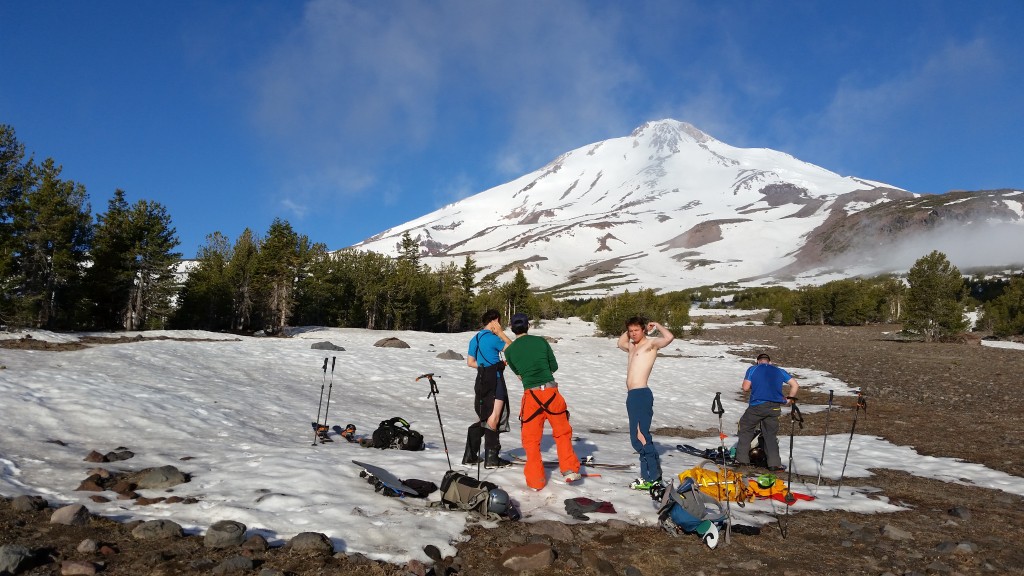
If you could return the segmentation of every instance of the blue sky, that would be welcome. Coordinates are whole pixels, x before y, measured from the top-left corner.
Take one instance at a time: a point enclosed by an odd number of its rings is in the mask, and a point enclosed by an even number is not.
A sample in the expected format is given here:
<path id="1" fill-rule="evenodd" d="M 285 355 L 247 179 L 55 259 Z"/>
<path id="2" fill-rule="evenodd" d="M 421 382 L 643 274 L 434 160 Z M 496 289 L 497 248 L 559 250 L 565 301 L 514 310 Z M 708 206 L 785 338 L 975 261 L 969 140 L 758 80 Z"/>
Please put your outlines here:
<path id="1" fill-rule="evenodd" d="M 537 168 L 563 152 L 599 140 L 623 136 L 645 121 L 667 117 L 690 122 L 718 139 L 737 146 L 774 148 L 842 174 L 878 180 L 918 192 L 1024 187 L 1024 43 L 1024 4 L 1021 0 L 806 2 L 728 1 L 715 2 L 501 1 L 145 1 L 64 2 L 7 0 L 0 3 L 0 123 L 9 124 L 36 160 L 51 157 L 64 167 L 63 177 L 86 185 L 95 212 L 103 212 L 115 189 L 125 189 L 129 202 L 154 199 L 168 207 L 187 258 L 216 230 L 234 239 L 247 227 L 262 235 L 276 216 L 288 220 L 295 230 L 335 250 Z"/>

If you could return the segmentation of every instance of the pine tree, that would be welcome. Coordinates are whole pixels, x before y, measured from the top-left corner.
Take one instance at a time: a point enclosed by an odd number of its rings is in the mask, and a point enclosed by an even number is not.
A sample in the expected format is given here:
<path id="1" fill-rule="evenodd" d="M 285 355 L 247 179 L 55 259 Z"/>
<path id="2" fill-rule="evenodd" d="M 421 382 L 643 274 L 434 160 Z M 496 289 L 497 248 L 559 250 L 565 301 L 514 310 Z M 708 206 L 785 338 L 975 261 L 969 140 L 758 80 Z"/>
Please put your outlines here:
<path id="1" fill-rule="evenodd" d="M 16 206 L 20 203 L 27 189 L 31 186 L 35 168 L 33 163 L 24 161 L 24 147 L 17 139 L 13 128 L 7 125 L 0 124 L 0 324 L 12 322 L 14 301 L 18 287 L 16 268 L 13 221 Z"/>
<path id="2" fill-rule="evenodd" d="M 46 159 L 30 178 L 31 186 L 11 207 L 10 238 L 11 257 L 14 262 L 12 283 L 14 290 L 12 304 L 15 324 L 28 326 L 54 328 L 70 326 L 82 279 L 87 250 L 91 242 L 92 230 L 91 211 L 84 186 L 60 179 L 61 169 L 52 159 Z"/>
<path id="3" fill-rule="evenodd" d="M 179 295 L 179 305 L 174 315 L 174 327 L 179 328 L 212 330 L 217 331 L 230 329 L 232 320 L 232 287 L 228 275 L 228 265 L 232 258 L 231 244 L 228 238 L 219 232 L 215 232 L 206 237 L 206 242 L 198 251 L 196 261 L 189 271 L 188 276 Z"/>
<path id="4" fill-rule="evenodd" d="M 141 200 L 128 207 L 123 190 L 117 190 L 109 204 L 107 213 L 98 218 L 90 284 L 92 294 L 103 323 L 111 323 L 116 317 L 116 325 L 127 330 L 140 330 L 165 327 L 172 311 L 172 301 L 178 289 L 176 274 L 182 255 L 174 251 L 179 242 L 169 214 L 163 205 L 155 201 Z"/>
<path id="5" fill-rule="evenodd" d="M 903 329 L 919 333 L 923 336 L 926 342 L 963 332 L 968 326 L 963 314 L 963 305 L 961 301 L 964 293 L 964 280 L 958 268 L 952 265 L 944 254 L 937 250 L 917 260 L 908 273 L 908 287 L 906 301 L 906 318 Z"/>
<path id="6" fill-rule="evenodd" d="M 231 329 L 235 331 L 251 330 L 257 290 L 256 281 L 257 260 L 259 253 L 259 243 L 250 229 L 246 228 L 235 242 L 231 252 L 231 257 L 227 267 L 227 276 L 232 289 Z"/>

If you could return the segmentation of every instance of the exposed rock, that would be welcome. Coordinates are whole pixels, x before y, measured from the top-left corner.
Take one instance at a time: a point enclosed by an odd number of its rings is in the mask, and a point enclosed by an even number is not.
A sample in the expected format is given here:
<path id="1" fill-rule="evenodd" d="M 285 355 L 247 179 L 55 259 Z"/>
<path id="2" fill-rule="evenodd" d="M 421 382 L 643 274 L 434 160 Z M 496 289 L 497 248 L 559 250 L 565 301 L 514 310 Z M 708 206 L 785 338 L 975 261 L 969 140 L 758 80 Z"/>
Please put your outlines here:
<path id="1" fill-rule="evenodd" d="M 288 546 L 292 552 L 311 553 L 330 555 L 334 553 L 334 547 L 330 540 L 325 534 L 314 532 L 304 532 L 295 536 L 289 541 Z"/>
<path id="2" fill-rule="evenodd" d="M 437 354 L 436 358 L 440 359 L 449 360 L 464 360 L 464 356 L 461 354 L 450 349 L 449 349 L 444 352 Z"/>
<path id="3" fill-rule="evenodd" d="M 108 452 L 104 457 L 106 462 L 110 462 L 121 461 L 133 458 L 135 454 L 129 450 L 118 450 L 120 451 Z"/>
<path id="4" fill-rule="evenodd" d="M 574 537 L 571 529 L 564 523 L 551 520 L 544 520 L 530 524 L 528 529 L 530 533 L 546 536 L 558 541 L 567 542 L 572 541 Z"/>
<path id="5" fill-rule="evenodd" d="M 162 489 L 188 482 L 188 478 L 182 472 L 172 465 L 166 465 L 164 466 L 144 469 L 132 475 L 130 480 L 134 482 L 138 489 Z"/>
<path id="6" fill-rule="evenodd" d="M 213 574 L 226 574 L 246 572 L 250 571 L 254 569 L 254 564 L 253 559 L 238 555 L 224 560 L 213 569 Z"/>
<path id="7" fill-rule="evenodd" d="M 62 576 L 90 576 L 97 573 L 97 565 L 87 561 L 65 560 L 61 562 L 61 570 L 60 572 Z"/>
<path id="8" fill-rule="evenodd" d="M 909 532 L 886 523 L 881 529 L 881 534 L 892 540 L 913 540 L 913 535 Z"/>
<path id="9" fill-rule="evenodd" d="M 550 546 L 539 543 L 531 543 L 509 549 L 499 558 L 498 563 L 502 566 L 512 571 L 541 570 L 548 567 L 553 563 L 555 555 L 553 550 Z"/>
<path id="10" fill-rule="evenodd" d="M 73 526 L 83 526 L 88 524 L 91 515 L 86 507 L 80 504 L 73 504 L 59 508 L 51 515 L 50 522 L 51 523 Z"/>
<path id="11" fill-rule="evenodd" d="M 19 511 L 23 512 L 43 510 L 48 506 L 48 502 L 40 496 L 21 495 L 14 498 L 11 503 L 13 509 Z"/>
<path id="12" fill-rule="evenodd" d="M 93 450 L 82 460 L 89 462 L 98 463 L 107 461 L 104 455 L 94 450 Z"/>
<path id="13" fill-rule="evenodd" d="M 247 525 L 235 521 L 223 520 L 215 523 L 208 529 L 204 537 L 204 543 L 205 547 L 214 549 L 229 548 L 239 546 L 244 542 Z"/>
<path id="14" fill-rule="evenodd" d="M 343 351 L 345 351 L 345 348 L 336 345 L 328 341 L 324 341 L 322 342 L 318 342 L 311 345 L 311 349 L 318 350 Z"/>
<path id="15" fill-rule="evenodd" d="M 963 520 L 971 520 L 971 515 L 969 509 L 961 506 L 956 506 L 947 511 L 950 515 Z"/>
<path id="16" fill-rule="evenodd" d="M 0 574 L 17 574 L 19 566 L 33 556 L 30 549 L 24 546 L 16 544 L 7 544 L 5 545 L 0 545 Z"/>
<path id="17" fill-rule="evenodd" d="M 389 337 L 377 341 L 374 344 L 375 347 L 393 348 L 410 348 L 410 345 L 399 339 L 395 337 Z"/>
<path id="18" fill-rule="evenodd" d="M 243 550 L 248 550 L 258 552 L 266 551 L 269 547 L 267 540 L 261 534 L 255 534 L 251 536 L 240 545 Z"/>
<path id="19" fill-rule="evenodd" d="M 156 539 L 166 539 L 182 537 L 184 533 L 182 527 L 178 524 L 170 520 L 161 519 L 144 522 L 131 531 L 132 536 L 139 540 Z"/>
<path id="20" fill-rule="evenodd" d="M 594 551 L 587 550 L 582 554 L 583 566 L 595 572 L 600 575 L 613 576 L 617 575 L 614 565 L 606 559 L 601 557 Z"/>
<path id="21" fill-rule="evenodd" d="M 99 543 L 95 540 L 88 538 L 89 539 L 82 540 L 76 549 L 80 552 L 85 553 L 93 553 L 99 550 Z"/>

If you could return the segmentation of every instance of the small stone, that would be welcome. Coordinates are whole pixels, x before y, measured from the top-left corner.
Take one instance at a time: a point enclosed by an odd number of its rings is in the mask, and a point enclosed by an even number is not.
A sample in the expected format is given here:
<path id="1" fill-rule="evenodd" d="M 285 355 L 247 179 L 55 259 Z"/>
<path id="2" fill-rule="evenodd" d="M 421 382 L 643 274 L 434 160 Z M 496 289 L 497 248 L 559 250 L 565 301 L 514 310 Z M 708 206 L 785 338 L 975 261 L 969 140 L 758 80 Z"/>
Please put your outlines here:
<path id="1" fill-rule="evenodd" d="M 253 570 L 254 564 L 253 559 L 238 555 L 224 560 L 213 569 L 213 574 L 226 574 L 247 572 Z"/>
<path id="2" fill-rule="evenodd" d="M 139 540 L 154 539 L 164 539 L 177 538 L 183 536 L 183 530 L 181 526 L 171 520 L 159 519 L 144 522 L 131 531 L 132 536 Z"/>
<path id="3" fill-rule="evenodd" d="M 5 574 L 17 574 L 19 566 L 25 561 L 33 556 L 30 549 L 24 546 L 16 544 L 7 544 L 5 545 L 0 545 L 0 573 Z"/>
<path id="4" fill-rule="evenodd" d="M 61 562 L 61 576 L 90 576 L 97 573 L 97 567 L 93 563 L 86 561 L 65 560 Z"/>
<path id="5" fill-rule="evenodd" d="M 97 482 L 98 476 L 93 476 L 88 479 L 84 480 L 76 489 L 78 491 L 86 491 L 101 492 L 105 490 L 101 485 Z"/>
<path id="6" fill-rule="evenodd" d="M 955 506 L 948 511 L 949 515 L 965 520 L 971 520 L 971 515 L 970 511 L 966 508 L 961 506 Z"/>
<path id="7" fill-rule="evenodd" d="M 889 539 L 901 541 L 906 540 L 914 540 L 913 535 L 909 532 L 888 524 L 887 524 L 881 528 L 881 534 Z"/>
<path id="8" fill-rule="evenodd" d="M 421 562 L 417 560 L 413 559 L 407 562 L 405 566 L 405 570 L 410 574 L 414 576 L 426 576 L 427 570 L 426 566 Z"/>
<path id="9" fill-rule="evenodd" d="M 325 534 L 314 532 L 305 532 L 297 535 L 290 540 L 288 545 L 292 553 L 293 552 L 312 553 L 330 555 L 334 553 L 334 548 L 329 538 Z"/>
<path id="10" fill-rule="evenodd" d="M 237 547 L 243 543 L 245 538 L 245 533 L 247 529 L 246 525 L 238 522 L 227 520 L 223 520 L 215 523 L 208 529 L 204 537 L 204 544 L 206 548 L 219 549 Z"/>
<path id="11" fill-rule="evenodd" d="M 84 461 L 89 462 L 98 463 L 102 462 L 106 462 L 105 456 L 94 450 L 89 453 L 84 459 Z"/>
<path id="12" fill-rule="evenodd" d="M 110 502 L 110 499 L 101 495 L 92 495 L 88 498 L 92 501 L 98 503 L 105 503 Z"/>
<path id="13" fill-rule="evenodd" d="M 515 547 L 507 551 L 499 558 L 498 563 L 502 566 L 512 571 L 541 570 L 551 565 L 554 560 L 554 550 L 549 546 L 538 542 Z"/>
<path id="14" fill-rule="evenodd" d="M 11 503 L 13 509 L 20 512 L 38 511 L 47 508 L 48 502 L 43 498 L 39 496 L 35 496 L 21 495 L 13 499 Z"/>
<path id="15" fill-rule="evenodd" d="M 51 515 L 50 522 L 51 523 L 73 526 L 83 526 L 88 524 L 91 515 L 86 507 L 80 504 L 72 504 L 58 509 Z"/>
<path id="16" fill-rule="evenodd" d="M 118 553 L 118 551 L 115 547 L 108 545 L 103 545 L 98 550 L 101 555 L 108 556 L 114 555 Z"/>
<path id="17" fill-rule="evenodd" d="M 269 550 L 269 545 L 266 539 L 261 534 L 254 534 L 242 543 L 241 548 L 244 550 L 249 550 L 259 552 Z"/>
<path id="18" fill-rule="evenodd" d="M 154 504 L 162 502 L 167 499 L 164 497 L 140 497 L 135 500 L 136 504 L 140 506 L 145 506 Z"/>
<path id="19" fill-rule="evenodd" d="M 99 545 L 97 541 L 92 539 L 84 539 L 77 547 L 77 551 L 83 553 L 94 553 L 99 549 Z"/>

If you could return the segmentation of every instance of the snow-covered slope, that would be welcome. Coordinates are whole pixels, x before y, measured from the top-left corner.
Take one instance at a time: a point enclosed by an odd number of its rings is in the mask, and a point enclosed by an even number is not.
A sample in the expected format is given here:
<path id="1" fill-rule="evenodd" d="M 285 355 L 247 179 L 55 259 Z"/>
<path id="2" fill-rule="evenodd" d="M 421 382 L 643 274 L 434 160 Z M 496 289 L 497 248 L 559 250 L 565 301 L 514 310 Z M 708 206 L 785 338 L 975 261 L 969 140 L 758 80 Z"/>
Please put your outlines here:
<path id="1" fill-rule="evenodd" d="M 641 125 L 629 136 L 600 142 L 565 153 L 541 169 L 388 230 L 357 244 L 354 248 L 396 255 L 405 231 L 420 243 L 427 264 L 436 265 L 449 260 L 460 264 L 470 254 L 485 273 L 505 279 L 521 267 L 532 286 L 567 293 L 599 295 L 628 289 L 651 288 L 672 290 L 731 281 L 769 282 L 792 279 L 802 273 L 821 275 L 832 255 L 806 243 L 819 242 L 821 235 L 853 214 L 884 203 L 912 200 L 918 195 L 874 181 L 839 175 L 772 149 L 738 149 L 714 138 L 685 122 L 662 120 Z"/>

